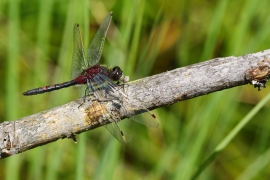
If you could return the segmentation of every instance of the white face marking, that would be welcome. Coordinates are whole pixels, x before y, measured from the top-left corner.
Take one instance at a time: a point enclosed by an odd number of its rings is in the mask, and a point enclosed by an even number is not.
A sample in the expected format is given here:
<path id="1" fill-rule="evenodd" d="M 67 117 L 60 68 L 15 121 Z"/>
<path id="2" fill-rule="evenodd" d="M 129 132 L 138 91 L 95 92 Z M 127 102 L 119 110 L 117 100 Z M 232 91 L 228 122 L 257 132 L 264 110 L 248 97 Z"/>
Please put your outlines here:
<path id="1" fill-rule="evenodd" d="M 129 81 L 129 76 L 126 76 L 122 75 L 120 79 L 120 83 L 121 82 L 125 83 Z"/>

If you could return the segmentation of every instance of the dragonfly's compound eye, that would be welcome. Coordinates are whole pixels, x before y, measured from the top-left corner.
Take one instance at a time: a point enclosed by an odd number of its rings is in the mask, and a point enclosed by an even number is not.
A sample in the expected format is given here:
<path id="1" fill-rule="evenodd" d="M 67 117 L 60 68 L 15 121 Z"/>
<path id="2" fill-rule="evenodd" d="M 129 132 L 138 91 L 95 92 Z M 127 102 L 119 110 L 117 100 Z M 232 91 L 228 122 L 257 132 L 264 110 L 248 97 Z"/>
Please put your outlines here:
<path id="1" fill-rule="evenodd" d="M 111 78 L 115 81 L 117 81 L 122 77 L 123 73 L 121 69 L 119 68 L 121 67 L 116 66 L 112 69 L 112 73 Z"/>

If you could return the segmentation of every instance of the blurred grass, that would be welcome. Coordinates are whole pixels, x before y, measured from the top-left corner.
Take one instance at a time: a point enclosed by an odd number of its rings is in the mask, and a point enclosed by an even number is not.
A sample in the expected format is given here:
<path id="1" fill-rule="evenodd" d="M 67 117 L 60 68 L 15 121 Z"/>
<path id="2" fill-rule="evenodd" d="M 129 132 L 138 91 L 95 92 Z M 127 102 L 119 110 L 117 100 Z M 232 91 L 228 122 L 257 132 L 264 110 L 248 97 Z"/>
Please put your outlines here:
<path id="1" fill-rule="evenodd" d="M 0 4 L 0 52 L 1 64 L 0 73 L 3 84 L 0 88 L 0 116 L 2 120 L 12 120 L 66 103 L 77 98 L 76 88 L 71 88 L 31 97 L 20 96 L 23 91 L 39 86 L 62 82 L 68 80 L 73 48 L 73 27 L 75 22 L 80 23 L 85 47 L 88 47 L 100 23 L 109 11 L 114 11 L 113 19 L 106 41 L 101 62 L 110 66 L 119 65 L 132 80 L 216 57 L 238 55 L 255 52 L 269 48 L 269 1 L 263 0 L 258 3 L 252 0 L 242 1 L 201 1 L 197 0 L 187 1 L 144 1 L 140 0 L 128 1 L 82 1 L 57 1 L 53 0 L 43 1 L 16 0 L 8 1 L 2 0 Z M 244 118 L 263 97 L 267 95 L 268 88 L 258 92 L 251 85 L 218 92 L 154 110 L 160 121 L 160 127 L 156 129 L 149 129 L 127 120 L 119 123 L 124 132 L 134 137 L 126 146 L 121 146 L 103 127 L 78 135 L 78 145 L 67 139 L 55 142 L 3 160 L 0 164 L 0 179 L 138 179 L 190 179 L 196 171 L 201 173 L 197 179 L 267 179 L 270 174 L 268 170 L 269 156 L 269 109 L 267 103 L 257 112 L 247 125 L 240 128 L 238 133 L 218 154 L 205 169 L 200 167 L 207 158 L 214 154 L 217 146 L 229 137 L 229 133 L 239 122 L 244 123 Z"/>

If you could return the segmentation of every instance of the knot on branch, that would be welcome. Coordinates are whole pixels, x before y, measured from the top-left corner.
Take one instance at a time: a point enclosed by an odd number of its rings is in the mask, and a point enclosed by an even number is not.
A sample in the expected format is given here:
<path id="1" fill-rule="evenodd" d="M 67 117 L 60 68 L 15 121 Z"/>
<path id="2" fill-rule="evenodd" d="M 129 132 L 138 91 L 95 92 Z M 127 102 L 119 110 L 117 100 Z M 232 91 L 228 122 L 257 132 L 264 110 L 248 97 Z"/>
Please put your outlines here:
<path id="1" fill-rule="evenodd" d="M 268 57 L 258 63 L 257 66 L 256 66 L 250 70 L 249 69 L 246 73 L 246 78 L 249 82 L 250 84 L 254 85 L 254 88 L 258 88 L 258 91 L 262 90 L 261 89 L 261 87 L 266 88 L 266 84 L 270 75 L 270 58 Z"/>

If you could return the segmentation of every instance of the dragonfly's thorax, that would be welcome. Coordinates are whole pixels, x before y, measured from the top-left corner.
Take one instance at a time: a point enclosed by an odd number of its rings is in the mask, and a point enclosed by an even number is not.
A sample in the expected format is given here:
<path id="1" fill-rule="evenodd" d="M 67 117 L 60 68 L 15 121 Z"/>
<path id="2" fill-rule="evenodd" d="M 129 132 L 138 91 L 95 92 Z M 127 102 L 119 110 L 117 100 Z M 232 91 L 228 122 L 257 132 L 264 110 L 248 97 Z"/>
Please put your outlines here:
<path id="1" fill-rule="evenodd" d="M 111 69 L 108 69 L 107 67 L 96 64 L 96 65 L 93 66 L 83 71 L 80 76 L 75 79 L 75 81 L 79 84 L 85 84 L 87 83 L 87 79 L 89 80 L 93 79 L 96 75 L 100 73 L 108 77 L 114 81 L 118 81 L 122 76 L 122 70 L 117 66 Z"/>

